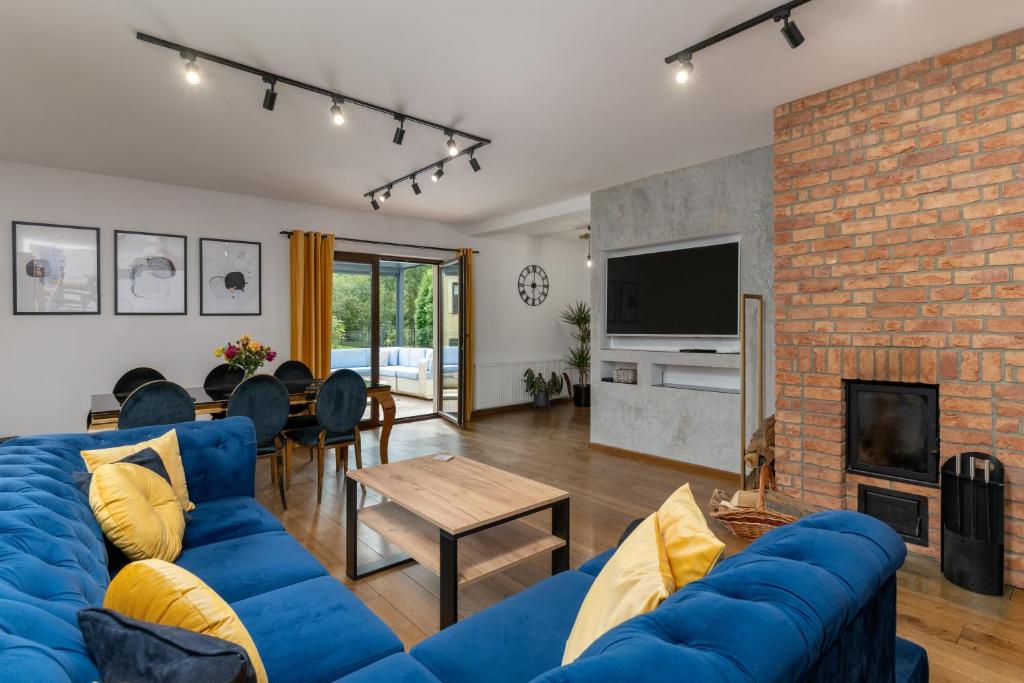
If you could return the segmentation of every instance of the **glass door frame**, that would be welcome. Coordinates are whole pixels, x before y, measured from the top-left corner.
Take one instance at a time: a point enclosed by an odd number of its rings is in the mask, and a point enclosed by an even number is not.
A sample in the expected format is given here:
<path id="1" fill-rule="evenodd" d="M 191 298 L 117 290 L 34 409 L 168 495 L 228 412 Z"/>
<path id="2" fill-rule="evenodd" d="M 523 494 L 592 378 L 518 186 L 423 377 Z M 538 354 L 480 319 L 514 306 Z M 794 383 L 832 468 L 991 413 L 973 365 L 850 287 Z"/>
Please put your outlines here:
<path id="1" fill-rule="evenodd" d="M 335 250 L 332 262 L 352 262 L 369 264 L 371 268 L 371 328 L 370 332 L 371 352 L 371 382 L 380 383 L 379 349 L 380 345 L 380 265 L 381 261 L 390 262 L 415 263 L 434 266 L 433 273 L 436 309 L 440 311 L 439 300 L 440 266 L 447 262 L 442 259 L 404 256 Z M 434 412 L 422 415 L 403 417 L 396 415 L 395 424 L 433 419 L 443 415 L 441 397 L 435 387 Z M 371 399 L 370 418 L 365 425 L 371 428 L 379 427 L 382 421 L 379 403 L 376 399 Z M 439 349 L 438 344 L 440 325 L 440 320 L 435 312 L 434 334 L 435 340 L 434 353 Z M 435 381 L 441 374 L 435 371 Z M 460 387 L 461 385 L 461 363 L 460 365 Z"/>
<path id="2" fill-rule="evenodd" d="M 461 427 L 464 423 L 465 378 L 466 314 L 466 299 L 464 295 L 465 261 L 463 257 L 457 256 L 438 264 L 436 271 L 435 302 L 437 323 L 436 328 L 436 345 L 435 355 L 440 352 L 440 362 L 435 361 L 435 394 L 439 397 L 438 414 L 443 418 Z M 446 342 L 443 319 L 446 296 L 443 286 L 442 270 L 452 266 L 458 266 L 459 304 L 457 337 L 459 341 L 458 352 L 457 390 L 458 394 L 456 412 L 454 416 L 444 410 L 444 350 Z"/>

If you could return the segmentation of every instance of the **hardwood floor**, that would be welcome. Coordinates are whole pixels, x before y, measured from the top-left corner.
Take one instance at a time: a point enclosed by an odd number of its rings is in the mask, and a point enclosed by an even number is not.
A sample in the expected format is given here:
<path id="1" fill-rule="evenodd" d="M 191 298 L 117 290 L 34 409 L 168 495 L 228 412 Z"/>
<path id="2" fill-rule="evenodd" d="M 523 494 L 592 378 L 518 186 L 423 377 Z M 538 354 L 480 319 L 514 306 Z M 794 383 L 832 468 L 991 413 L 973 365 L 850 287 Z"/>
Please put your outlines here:
<path id="1" fill-rule="evenodd" d="M 627 522 L 651 513 L 676 488 L 689 480 L 697 500 L 703 506 L 715 488 L 732 489 L 736 482 L 704 472 L 692 473 L 654 462 L 632 460 L 588 446 L 589 414 L 566 405 L 557 405 L 546 411 L 523 410 L 480 417 L 463 432 L 442 419 L 397 425 L 389 442 L 391 461 L 439 452 L 463 455 L 572 492 L 571 563 L 574 567 L 614 544 Z M 899 574 L 898 633 L 928 649 L 933 681 L 1024 681 L 1024 591 L 1008 590 L 1004 598 L 981 597 L 945 582 L 935 562 L 912 555 Z M 293 459 L 293 482 L 288 494 L 289 510 L 284 511 L 269 480 L 269 465 L 260 464 L 257 480 L 258 496 L 336 577 L 346 582 L 366 604 L 388 624 L 409 647 L 437 631 L 439 582 L 436 576 L 416 564 L 351 583 L 345 576 L 343 485 L 328 461 L 322 506 L 316 508 L 316 467 L 299 452 Z M 460 618 L 470 615 L 549 576 L 549 561 L 544 557 L 474 583 L 460 591 Z M 397 551 L 367 527 L 359 529 L 360 560 L 368 561 Z M 711 519 L 712 530 L 727 544 L 726 553 L 739 552 L 746 545 Z M 378 463 L 375 431 L 363 434 L 364 465 Z M 360 495 L 360 504 L 375 504 L 380 498 L 371 491 Z M 541 513 L 532 522 L 549 529 L 550 513 Z"/>

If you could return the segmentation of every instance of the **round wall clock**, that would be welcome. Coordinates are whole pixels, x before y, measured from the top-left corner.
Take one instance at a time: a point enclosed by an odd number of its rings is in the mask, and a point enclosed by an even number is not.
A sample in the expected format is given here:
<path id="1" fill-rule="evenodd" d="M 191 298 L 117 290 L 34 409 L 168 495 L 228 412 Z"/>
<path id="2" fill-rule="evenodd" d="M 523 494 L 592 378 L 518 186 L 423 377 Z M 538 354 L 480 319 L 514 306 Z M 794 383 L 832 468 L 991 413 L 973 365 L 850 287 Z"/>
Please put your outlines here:
<path id="1" fill-rule="evenodd" d="M 537 306 L 544 302 L 549 292 L 549 280 L 544 269 L 536 265 L 528 265 L 523 269 L 518 278 L 518 291 L 525 304 L 532 306 Z"/>

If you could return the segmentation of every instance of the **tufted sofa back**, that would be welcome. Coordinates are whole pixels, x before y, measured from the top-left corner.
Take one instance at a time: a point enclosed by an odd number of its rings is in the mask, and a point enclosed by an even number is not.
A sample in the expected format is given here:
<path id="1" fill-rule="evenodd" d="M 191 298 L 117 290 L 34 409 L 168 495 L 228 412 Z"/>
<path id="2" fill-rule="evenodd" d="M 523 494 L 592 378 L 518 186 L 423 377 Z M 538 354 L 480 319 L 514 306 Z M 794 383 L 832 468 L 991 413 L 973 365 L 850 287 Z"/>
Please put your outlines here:
<path id="1" fill-rule="evenodd" d="M 892 680 L 894 667 L 895 619 L 895 573 L 905 559 L 906 547 L 897 534 L 878 520 L 852 512 L 822 512 L 767 534 L 743 552 L 721 562 L 708 576 L 679 590 L 653 612 L 629 620 L 602 636 L 575 662 L 542 675 L 537 681 L 556 683 L 674 680 L 680 671 L 687 671 L 687 680 L 704 681 Z"/>
<path id="2" fill-rule="evenodd" d="M 101 605 L 110 578 L 107 571 L 105 542 L 85 496 L 74 484 L 73 473 L 86 470 L 79 451 L 137 443 L 167 432 L 170 426 L 85 434 L 49 435 L 19 438 L 0 445 L 0 667 L 5 683 L 28 681 L 97 681 L 100 677 L 88 655 L 77 622 L 77 612 L 82 608 Z M 191 499 L 197 503 L 229 496 L 253 495 L 255 447 L 252 423 L 246 418 L 229 418 L 222 421 L 176 424 Z"/>

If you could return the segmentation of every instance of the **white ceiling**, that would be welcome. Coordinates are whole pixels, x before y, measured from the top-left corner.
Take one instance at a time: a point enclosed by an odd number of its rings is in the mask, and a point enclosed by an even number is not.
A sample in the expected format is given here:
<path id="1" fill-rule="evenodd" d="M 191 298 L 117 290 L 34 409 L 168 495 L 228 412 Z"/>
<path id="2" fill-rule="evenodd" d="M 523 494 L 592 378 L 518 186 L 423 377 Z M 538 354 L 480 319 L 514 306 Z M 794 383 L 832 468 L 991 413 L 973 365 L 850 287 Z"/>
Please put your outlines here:
<path id="1" fill-rule="evenodd" d="M 478 156 L 485 170 L 474 175 L 463 158 L 451 165 L 441 184 L 426 183 L 418 198 L 404 185 L 382 211 L 475 227 L 535 207 L 565 201 L 601 188 L 770 143 L 772 106 L 994 34 L 1024 26 L 1024 1 L 1012 0 L 816 0 L 793 15 L 808 40 L 799 50 L 789 50 L 774 24 L 766 24 L 697 55 L 693 80 L 678 88 L 662 57 L 778 4 L 780 0 L 553 0 L 404 2 L 205 0 L 2 0 L 0 18 L 0 159 L 369 211 L 361 193 L 444 156 L 441 134 L 411 126 L 401 148 L 390 143 L 394 123 L 379 115 L 349 107 L 347 124 L 338 130 L 328 121 L 328 100 L 281 86 L 275 113 L 261 109 L 263 85 L 254 77 L 205 63 L 200 87 L 187 86 L 177 54 L 135 40 L 137 29 L 490 137 L 495 143 Z"/>

